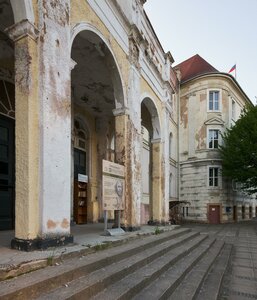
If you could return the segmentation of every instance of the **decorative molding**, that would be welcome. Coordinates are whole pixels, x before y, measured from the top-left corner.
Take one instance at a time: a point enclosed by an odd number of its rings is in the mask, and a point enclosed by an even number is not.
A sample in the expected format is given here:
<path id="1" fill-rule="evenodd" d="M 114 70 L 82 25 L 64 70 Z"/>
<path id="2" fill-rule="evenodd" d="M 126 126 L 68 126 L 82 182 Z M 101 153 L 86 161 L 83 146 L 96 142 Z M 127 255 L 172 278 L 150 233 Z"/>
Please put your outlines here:
<path id="1" fill-rule="evenodd" d="M 152 139 L 151 142 L 153 144 L 161 143 L 161 141 L 162 143 L 161 138 L 154 138 L 156 139 Z"/>
<path id="2" fill-rule="evenodd" d="M 36 41 L 39 35 L 39 30 L 31 23 L 27 20 L 23 20 L 18 23 L 17 23 L 10 27 L 5 30 L 11 39 L 15 42 L 16 42 L 25 37 L 29 37 L 35 41 Z"/>
<path id="3" fill-rule="evenodd" d="M 75 67 L 77 64 L 77 62 L 72 59 L 70 59 L 70 71 L 72 71 Z"/>
<path id="4" fill-rule="evenodd" d="M 225 123 L 222 119 L 215 117 L 213 118 L 212 118 L 204 122 L 205 125 L 217 125 L 224 126 Z"/>
<path id="5" fill-rule="evenodd" d="M 126 107 L 121 107 L 123 108 L 113 109 L 112 111 L 114 116 L 116 116 L 129 115 L 129 109 Z"/>

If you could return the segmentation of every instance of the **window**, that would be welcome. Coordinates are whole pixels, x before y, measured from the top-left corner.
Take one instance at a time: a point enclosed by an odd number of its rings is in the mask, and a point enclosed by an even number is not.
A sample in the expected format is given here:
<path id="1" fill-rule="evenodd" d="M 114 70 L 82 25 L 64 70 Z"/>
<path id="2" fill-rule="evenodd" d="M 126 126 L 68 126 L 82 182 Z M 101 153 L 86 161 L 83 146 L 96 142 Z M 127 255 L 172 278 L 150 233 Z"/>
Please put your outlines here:
<path id="1" fill-rule="evenodd" d="M 212 187 L 218 187 L 219 185 L 219 168 L 217 167 L 210 167 L 209 170 L 209 186 Z"/>
<path id="2" fill-rule="evenodd" d="M 169 180 L 169 198 L 172 198 L 173 190 L 173 177 L 172 173 L 170 173 Z"/>
<path id="3" fill-rule="evenodd" d="M 209 139 L 208 148 L 211 149 L 217 149 L 219 145 L 219 130 L 215 129 L 210 129 L 209 132 Z"/>
<path id="4" fill-rule="evenodd" d="M 188 211 L 188 207 L 183 207 L 183 217 L 188 217 L 189 213 Z"/>
<path id="5" fill-rule="evenodd" d="M 220 109 L 220 91 L 210 91 L 209 94 L 209 111 L 219 111 Z"/>
<path id="6" fill-rule="evenodd" d="M 172 154 L 173 150 L 172 152 L 173 144 L 173 137 L 172 133 L 170 133 L 169 138 L 169 158 L 173 157 L 172 156 Z"/>
<path id="7" fill-rule="evenodd" d="M 234 100 L 232 98 L 232 119 L 235 120 L 235 104 L 236 104 Z"/>

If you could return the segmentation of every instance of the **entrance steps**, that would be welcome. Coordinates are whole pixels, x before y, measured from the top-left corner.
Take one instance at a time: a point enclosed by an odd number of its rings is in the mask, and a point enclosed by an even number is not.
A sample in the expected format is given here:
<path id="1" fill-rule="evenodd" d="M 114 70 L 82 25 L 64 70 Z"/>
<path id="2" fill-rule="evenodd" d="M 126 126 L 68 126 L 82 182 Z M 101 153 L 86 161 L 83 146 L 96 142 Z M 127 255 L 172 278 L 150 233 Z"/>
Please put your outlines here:
<path id="1" fill-rule="evenodd" d="M 101 300 L 128 299 L 179 299 L 216 299 L 208 297 L 208 284 L 212 284 L 212 295 L 218 294 L 222 276 L 231 250 L 221 241 L 216 241 L 215 239 L 184 228 L 174 230 L 157 235 L 148 236 L 121 246 L 100 251 L 83 257 L 70 259 L 57 266 L 52 266 L 0 283 L 0 299 L 97 299 Z"/>

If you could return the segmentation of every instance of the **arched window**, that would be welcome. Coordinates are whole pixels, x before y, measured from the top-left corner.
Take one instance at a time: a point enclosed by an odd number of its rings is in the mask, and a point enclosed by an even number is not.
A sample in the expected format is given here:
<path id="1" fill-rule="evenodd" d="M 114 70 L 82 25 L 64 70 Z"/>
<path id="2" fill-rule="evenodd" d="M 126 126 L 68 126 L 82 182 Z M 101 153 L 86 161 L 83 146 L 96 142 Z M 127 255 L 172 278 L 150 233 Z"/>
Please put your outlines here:
<path id="1" fill-rule="evenodd" d="M 172 158 L 173 152 L 173 135 L 174 134 L 170 133 L 169 138 L 169 158 Z"/>
<path id="2" fill-rule="evenodd" d="M 0 80 L 0 114 L 2 114 L 8 117 L 15 118 L 15 89 L 14 84 L 11 83 L 3 80 Z"/>
<path id="3" fill-rule="evenodd" d="M 174 174 L 170 173 L 169 178 L 169 198 L 172 198 L 173 194 L 173 175 Z"/>

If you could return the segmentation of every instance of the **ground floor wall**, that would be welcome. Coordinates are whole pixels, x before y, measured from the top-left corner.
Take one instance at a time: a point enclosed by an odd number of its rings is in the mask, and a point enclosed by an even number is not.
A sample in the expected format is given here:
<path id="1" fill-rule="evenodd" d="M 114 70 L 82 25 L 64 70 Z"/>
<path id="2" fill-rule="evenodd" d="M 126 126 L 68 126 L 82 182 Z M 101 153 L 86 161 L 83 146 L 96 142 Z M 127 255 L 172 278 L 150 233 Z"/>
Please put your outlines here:
<path id="1" fill-rule="evenodd" d="M 233 190 L 232 185 L 222 177 L 221 172 L 218 179 L 219 183 L 218 187 L 209 186 L 209 181 L 208 168 L 213 164 L 209 162 L 189 162 L 180 164 L 180 201 L 189 201 L 189 204 L 181 206 L 181 212 L 182 218 L 188 221 L 194 221 L 208 223 L 223 223 L 249 219 L 256 216 L 256 212 L 257 202 L 255 198 L 239 191 Z M 214 166 L 221 166 L 217 161 Z"/>

